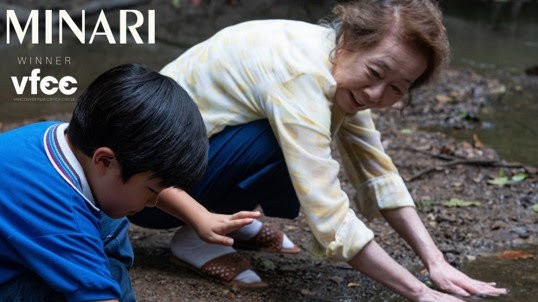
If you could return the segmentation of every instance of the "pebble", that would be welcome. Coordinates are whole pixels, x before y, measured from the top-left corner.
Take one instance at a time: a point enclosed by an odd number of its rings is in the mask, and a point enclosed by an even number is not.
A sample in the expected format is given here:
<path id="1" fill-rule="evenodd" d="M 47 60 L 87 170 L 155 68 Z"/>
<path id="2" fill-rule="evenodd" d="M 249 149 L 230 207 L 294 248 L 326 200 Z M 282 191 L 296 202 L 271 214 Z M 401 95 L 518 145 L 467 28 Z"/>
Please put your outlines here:
<path id="1" fill-rule="evenodd" d="M 452 253 L 456 252 L 456 248 L 453 245 L 449 244 L 439 244 L 438 246 L 441 251 L 445 253 Z"/>
<path id="2" fill-rule="evenodd" d="M 328 279 L 336 283 L 336 284 L 340 284 L 345 280 L 341 277 L 337 276 L 333 276 Z"/>
<path id="3" fill-rule="evenodd" d="M 465 258 L 467 261 L 474 261 L 476 260 L 476 256 L 472 255 L 466 255 Z"/>
<path id="4" fill-rule="evenodd" d="M 496 220 L 491 226 L 490 229 L 493 230 L 504 229 L 508 227 L 509 225 L 505 222 L 500 220 Z"/>
<path id="5" fill-rule="evenodd" d="M 512 230 L 519 236 L 519 237 L 525 239 L 529 237 L 530 235 L 530 233 L 528 229 L 524 227 L 517 227 Z"/>
<path id="6" fill-rule="evenodd" d="M 303 296 L 312 296 L 313 294 L 313 292 L 307 289 L 301 289 L 300 292 Z"/>

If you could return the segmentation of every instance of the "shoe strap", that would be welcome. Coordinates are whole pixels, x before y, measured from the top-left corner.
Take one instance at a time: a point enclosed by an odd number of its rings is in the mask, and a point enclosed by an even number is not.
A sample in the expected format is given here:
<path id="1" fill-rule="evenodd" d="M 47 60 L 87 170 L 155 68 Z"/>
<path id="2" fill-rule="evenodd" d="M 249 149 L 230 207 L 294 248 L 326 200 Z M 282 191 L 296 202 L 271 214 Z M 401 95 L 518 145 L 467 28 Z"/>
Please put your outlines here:
<path id="1" fill-rule="evenodd" d="M 238 274 L 248 269 L 251 269 L 251 265 L 247 259 L 236 252 L 232 252 L 215 258 L 205 263 L 201 268 L 201 272 L 207 275 L 215 277 L 224 280 L 228 282 L 232 281 Z"/>

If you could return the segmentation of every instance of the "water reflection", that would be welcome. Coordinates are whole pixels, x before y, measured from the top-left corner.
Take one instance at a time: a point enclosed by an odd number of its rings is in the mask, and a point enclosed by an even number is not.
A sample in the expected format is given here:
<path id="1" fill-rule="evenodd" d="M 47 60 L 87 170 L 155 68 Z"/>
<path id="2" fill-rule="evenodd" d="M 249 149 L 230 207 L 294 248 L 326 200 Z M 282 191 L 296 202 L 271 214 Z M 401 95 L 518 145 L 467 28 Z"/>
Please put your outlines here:
<path id="1" fill-rule="evenodd" d="M 538 1 L 523 1 L 517 0 L 507 1 L 446 0 L 441 2 L 445 17 L 445 22 L 453 52 L 453 64 L 469 66 L 510 83 L 512 77 L 522 74 L 526 67 L 538 64 Z M 480 113 L 481 122 L 474 130 L 443 130 L 452 136 L 469 141 L 474 133 L 478 134 L 483 143 L 499 152 L 504 159 L 517 161 L 538 167 L 538 144 L 537 138 L 538 121 L 536 117 L 538 109 L 536 102 L 538 95 L 538 81 L 529 81 L 529 83 L 519 85 L 519 91 L 510 90 L 498 100 L 494 101 Z"/>
<path id="2" fill-rule="evenodd" d="M 509 289 L 509 294 L 502 297 L 467 300 L 470 301 L 485 301 L 512 302 L 531 301 L 538 296 L 538 246 L 533 246 L 524 250 L 534 255 L 533 259 L 526 259 L 512 260 L 500 259 L 494 256 L 488 257 L 480 257 L 476 260 L 468 263 L 464 266 L 463 271 L 476 278 L 482 280 L 494 281 L 501 287 L 505 287 Z"/>
<path id="3" fill-rule="evenodd" d="M 478 257 L 475 261 L 464 263 L 462 271 L 476 279 L 491 282 L 496 282 L 497 286 L 506 288 L 510 291 L 507 295 L 499 297 L 477 298 L 479 297 L 465 298 L 464 300 L 470 302 L 511 302 L 534 301 L 538 295 L 538 246 L 532 246 L 522 250 L 535 256 L 531 259 L 524 259 L 514 260 L 500 259 L 495 256 Z M 368 300 L 368 302 L 402 302 L 407 300 L 386 290 L 381 292 L 373 298 Z"/>

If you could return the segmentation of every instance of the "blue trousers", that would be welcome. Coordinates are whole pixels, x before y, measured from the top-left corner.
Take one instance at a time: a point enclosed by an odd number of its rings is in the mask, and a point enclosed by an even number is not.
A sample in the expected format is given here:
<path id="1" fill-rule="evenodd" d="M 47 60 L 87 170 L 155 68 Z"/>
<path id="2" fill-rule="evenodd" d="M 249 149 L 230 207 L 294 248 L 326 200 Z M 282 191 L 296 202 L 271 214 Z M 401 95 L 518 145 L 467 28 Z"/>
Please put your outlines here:
<path id="1" fill-rule="evenodd" d="M 113 219 L 102 213 L 101 220 L 101 237 L 105 251 L 109 261 L 109 268 L 113 279 L 117 281 L 120 287 L 122 294 L 120 301 L 128 302 L 135 301 L 128 270 L 132 266 L 134 257 L 133 252 L 128 236 L 128 229 L 129 223 L 126 218 L 118 219 Z M 28 301 L 35 302 L 48 301 L 53 302 L 66 301 L 63 294 L 55 291 L 42 279 L 36 274 L 31 271 L 6 284 L 0 285 L 0 302 Z"/>
<path id="2" fill-rule="evenodd" d="M 262 208 L 265 215 L 284 218 L 296 218 L 299 212 L 299 205 L 282 152 L 267 120 L 260 120 L 237 126 L 228 127 L 210 138 L 210 147 L 208 157 L 208 167 L 203 177 L 187 192 L 210 211 L 215 213 L 230 214 L 243 210 L 252 210 L 259 204 Z M 183 225 L 182 221 L 155 208 L 147 208 L 128 219 L 134 223 L 143 227 L 156 228 L 171 228 Z"/>

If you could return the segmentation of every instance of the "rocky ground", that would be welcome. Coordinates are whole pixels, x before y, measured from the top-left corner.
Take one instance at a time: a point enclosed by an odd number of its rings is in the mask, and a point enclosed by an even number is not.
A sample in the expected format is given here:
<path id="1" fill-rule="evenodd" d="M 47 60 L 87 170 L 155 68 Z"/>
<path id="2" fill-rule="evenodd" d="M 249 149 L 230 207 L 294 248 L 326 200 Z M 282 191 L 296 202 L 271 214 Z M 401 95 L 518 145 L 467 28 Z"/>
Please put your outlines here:
<path id="1" fill-rule="evenodd" d="M 447 259 L 456 266 L 481 256 L 493 253 L 496 249 L 537 243 L 537 215 L 531 208 L 538 200 L 538 181 L 536 168 L 516 163 L 508 163 L 499 158 L 495 151 L 481 146 L 480 140 L 456 141 L 441 134 L 415 130 L 424 124 L 462 128 L 471 126 L 479 120 L 479 108 L 498 96 L 498 90 L 501 85 L 509 85 L 464 69 L 451 69 L 442 74 L 439 81 L 422 89 L 415 94 L 413 104 L 402 112 L 393 109 L 376 112 L 376 123 L 383 136 L 383 143 L 405 179 L 419 209 L 419 214 Z M 187 269 L 175 266 L 171 261 L 167 245 L 175 230 L 154 231 L 133 226 L 131 232 L 137 259 L 133 272 L 133 282 L 140 301 L 356 301 L 376 301 L 390 296 L 380 285 L 352 270 L 347 265 L 314 258 L 304 249 L 300 255 L 284 255 L 247 251 L 239 251 L 251 260 L 257 271 L 270 285 L 268 289 L 256 290 L 238 289 L 215 283 Z M 376 234 L 376 239 L 393 257 L 427 282 L 427 278 L 421 274 L 422 265 L 403 240 L 381 218 L 368 223 Z M 298 244 L 305 244 L 311 237 L 304 216 L 294 220 L 264 218 L 265 221 L 282 229 Z M 524 181 L 511 186 L 500 187 L 486 182 L 497 177 L 501 168 L 507 177 L 523 172 L 530 176 Z M 461 207 L 449 207 L 446 203 L 454 198 L 462 200 L 480 202 L 479 206 Z M 344 189 L 351 197 L 355 192 L 342 173 Z M 459 112 L 474 112 L 474 118 L 470 119 Z M 457 99 L 448 104 L 447 98 Z"/>
<path id="2" fill-rule="evenodd" d="M 481 75 L 465 68 L 453 68 L 441 74 L 439 80 L 414 93 L 412 105 L 402 111 L 391 109 L 374 112 L 376 124 L 383 136 L 383 142 L 387 152 L 393 159 L 417 203 L 419 214 L 447 259 L 456 266 L 493 252 L 497 249 L 537 243 L 538 217 L 531 207 L 538 203 L 538 174 L 536 168 L 503 161 L 495 152 L 482 144 L 478 136 L 467 141 L 457 141 L 441 134 L 420 130 L 431 126 L 472 129 L 480 124 L 480 109 L 509 89 L 520 89 L 529 83 L 536 84 L 536 79 L 519 75 L 508 82 L 491 75 Z M 313 257 L 304 249 L 299 255 L 284 255 L 245 251 L 239 251 L 250 259 L 256 270 L 270 286 L 264 289 L 253 290 L 233 288 L 213 281 L 172 263 L 168 243 L 175 230 L 151 230 L 132 226 L 131 236 L 137 259 L 132 272 L 133 285 L 139 301 L 378 301 L 391 295 L 381 286 L 342 263 L 334 263 Z M 201 39 L 216 28 L 243 20 L 237 16 L 245 14 L 253 18 L 267 13 L 272 17 L 290 17 L 294 12 L 294 18 L 307 19 L 318 10 L 326 9 L 326 1 L 316 1 L 320 4 L 306 10 L 299 2 L 286 6 L 284 1 L 255 1 L 259 6 L 238 1 L 213 1 L 214 7 L 188 8 L 185 1 L 155 0 L 141 7 L 161 8 L 157 28 L 166 28 L 158 34 L 158 38 L 179 45 L 186 45 Z M 420 263 L 408 247 L 382 219 L 367 223 L 376 232 L 376 240 L 397 260 L 427 282 Z M 309 228 L 303 216 L 293 220 L 262 218 L 265 222 L 284 230 L 293 241 L 302 246 L 310 239 Z M 521 173 L 529 175 L 524 181 L 508 186 L 491 185 L 487 182 L 497 177 L 501 168 L 508 177 Z M 462 207 L 450 207 L 446 202 L 452 199 L 476 202 L 480 205 Z M 345 192 L 353 196 L 354 190 L 343 173 L 341 177 Z M 51 7 L 65 7 L 69 2 L 58 0 L 39 4 Z M 9 124 L 0 124 L 1 132 L 32 121 Z M 36 1 L 4 1 L 30 7 Z M 69 113 L 42 118 L 69 120 Z M 69 1 L 70 5 L 83 5 L 91 1 Z"/>

